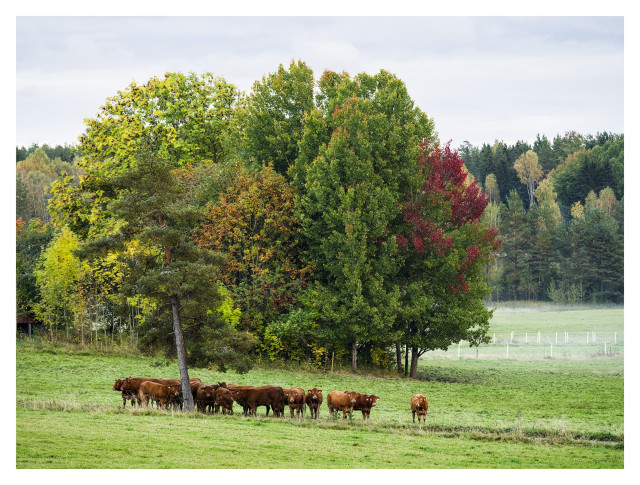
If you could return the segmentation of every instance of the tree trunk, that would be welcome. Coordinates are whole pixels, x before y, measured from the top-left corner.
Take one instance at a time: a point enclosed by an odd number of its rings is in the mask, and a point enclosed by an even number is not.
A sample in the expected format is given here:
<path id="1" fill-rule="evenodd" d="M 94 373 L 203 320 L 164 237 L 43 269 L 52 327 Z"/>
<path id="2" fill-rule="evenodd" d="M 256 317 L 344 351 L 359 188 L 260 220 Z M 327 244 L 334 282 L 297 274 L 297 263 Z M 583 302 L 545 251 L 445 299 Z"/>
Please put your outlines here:
<path id="1" fill-rule="evenodd" d="M 65 323 L 66 333 L 67 342 L 69 342 L 69 328 L 66 313 L 66 303 L 63 303 L 63 311 L 64 319 Z"/>
<path id="2" fill-rule="evenodd" d="M 417 378 L 418 362 L 418 358 L 419 356 L 417 347 L 412 347 L 411 352 L 411 362 L 410 377 L 414 379 Z"/>
<path id="3" fill-rule="evenodd" d="M 355 341 L 352 344 L 352 369 L 355 373 L 357 370 L 357 341 L 353 340 Z"/>
<path id="4" fill-rule="evenodd" d="M 187 412 L 194 412 L 194 404 L 189 379 L 186 355 L 181 324 L 179 314 L 179 304 L 178 297 L 174 295 L 171 299 L 173 322 L 177 353 L 182 389 L 184 409 Z"/>
<path id="5" fill-rule="evenodd" d="M 404 372 L 404 376 L 407 377 L 408 375 L 409 366 L 408 365 L 409 350 L 409 346 L 407 343 L 405 346 L 405 355 Z"/>
<path id="6" fill-rule="evenodd" d="M 396 342 L 396 348 L 397 366 L 398 374 L 401 375 L 403 374 L 402 359 L 401 349 L 401 345 L 400 342 Z"/>

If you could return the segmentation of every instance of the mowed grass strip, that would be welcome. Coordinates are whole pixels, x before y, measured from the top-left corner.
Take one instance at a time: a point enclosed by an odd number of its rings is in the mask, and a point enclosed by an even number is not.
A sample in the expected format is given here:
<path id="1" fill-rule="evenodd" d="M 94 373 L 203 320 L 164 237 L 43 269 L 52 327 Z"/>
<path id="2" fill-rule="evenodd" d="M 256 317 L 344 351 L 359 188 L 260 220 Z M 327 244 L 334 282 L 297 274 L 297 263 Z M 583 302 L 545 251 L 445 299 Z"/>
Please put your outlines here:
<path id="1" fill-rule="evenodd" d="M 420 434 L 380 433 L 360 427 L 293 426 L 285 420 L 272 418 L 215 417 L 197 419 L 178 414 L 149 413 L 145 414 L 123 413 L 68 412 L 19 408 L 17 412 L 17 468 L 339 468 L 623 468 L 623 453 L 614 447 L 598 444 L 563 446 L 529 442 L 488 441 L 462 437 L 443 437 L 426 432 Z"/>

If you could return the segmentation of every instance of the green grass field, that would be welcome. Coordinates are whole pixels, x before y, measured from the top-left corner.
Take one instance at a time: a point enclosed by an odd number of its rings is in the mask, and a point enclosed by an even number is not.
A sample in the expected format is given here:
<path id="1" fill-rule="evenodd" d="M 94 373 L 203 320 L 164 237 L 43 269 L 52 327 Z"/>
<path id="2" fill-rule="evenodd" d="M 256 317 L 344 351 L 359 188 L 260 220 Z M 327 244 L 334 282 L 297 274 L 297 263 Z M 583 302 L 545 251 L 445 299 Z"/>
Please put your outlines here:
<path id="1" fill-rule="evenodd" d="M 595 308 L 586 306 L 564 307 L 538 303 L 534 304 L 504 304 L 496 307 L 488 334 L 493 343 L 470 348 L 468 342 L 462 341 L 458 350 L 458 344 L 453 345 L 446 351 L 429 352 L 426 359 L 454 359 L 463 358 L 529 360 L 550 359 L 576 359 L 581 360 L 609 356 L 624 357 L 624 320 L 622 307 L 611 307 Z"/>
<path id="2" fill-rule="evenodd" d="M 210 416 L 123 408 L 120 394 L 111 390 L 114 379 L 129 376 L 178 377 L 177 365 L 135 355 L 69 351 L 65 346 L 34 346 L 19 340 L 17 353 L 16 468 L 624 468 L 624 442 L 623 359 L 618 355 L 576 359 L 545 359 L 541 360 L 474 358 L 421 360 L 419 381 L 359 374 L 262 367 L 243 375 L 216 373 L 206 369 L 190 369 L 190 374 L 212 384 L 220 380 L 241 384 L 320 387 L 326 395 L 333 389 L 374 393 L 381 397 L 367 424 L 357 411 L 347 422 L 330 417 L 324 402 L 319 421 L 291 419 L 264 417 L 264 407 L 257 418 L 244 418 L 236 404 L 234 416 Z M 412 424 L 409 400 L 416 391 L 428 396 L 430 407 L 426 425 Z M 512 314 L 508 323 L 524 327 L 528 311 Z M 546 312 L 548 318 L 562 319 L 566 312 Z"/>

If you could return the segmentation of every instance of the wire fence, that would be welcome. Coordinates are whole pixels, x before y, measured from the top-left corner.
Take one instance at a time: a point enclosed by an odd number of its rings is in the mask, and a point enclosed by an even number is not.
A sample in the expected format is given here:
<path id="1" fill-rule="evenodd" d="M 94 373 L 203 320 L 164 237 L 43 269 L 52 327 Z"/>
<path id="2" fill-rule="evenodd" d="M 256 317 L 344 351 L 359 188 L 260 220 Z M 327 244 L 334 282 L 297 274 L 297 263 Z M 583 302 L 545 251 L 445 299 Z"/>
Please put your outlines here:
<path id="1" fill-rule="evenodd" d="M 610 332 L 580 331 L 568 332 L 564 331 L 554 332 L 513 332 L 489 333 L 490 343 L 481 345 L 477 347 L 470 347 L 469 342 L 462 341 L 449 347 L 447 351 L 435 351 L 425 354 L 426 359 L 504 359 L 527 360 L 550 359 L 589 359 L 601 357 L 624 357 L 624 332 Z"/>

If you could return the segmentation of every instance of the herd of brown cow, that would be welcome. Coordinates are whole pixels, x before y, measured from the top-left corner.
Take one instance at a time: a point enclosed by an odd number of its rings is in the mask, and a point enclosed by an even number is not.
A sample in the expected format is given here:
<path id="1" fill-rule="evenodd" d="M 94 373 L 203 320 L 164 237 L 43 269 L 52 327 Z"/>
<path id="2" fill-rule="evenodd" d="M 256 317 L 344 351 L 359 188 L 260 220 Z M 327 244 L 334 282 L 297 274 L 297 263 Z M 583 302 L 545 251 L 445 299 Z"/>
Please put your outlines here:
<path id="1" fill-rule="evenodd" d="M 212 413 L 233 414 L 233 401 L 243 407 L 243 414 L 257 416 L 257 407 L 266 406 L 266 416 L 271 409 L 276 417 L 283 416 L 285 406 L 289 406 L 291 417 L 304 417 L 305 405 L 309 407 L 311 418 L 318 419 L 320 406 L 323 401 L 322 390 L 313 387 L 306 392 L 300 387 L 284 388 L 276 386 L 248 386 L 229 384 L 223 382 L 213 385 L 202 383 L 199 378 L 191 378 L 190 382 L 192 395 L 198 410 L 204 413 Z M 129 399 L 133 405 L 146 407 L 154 403 L 159 407 L 177 409 L 182 407 L 182 391 L 180 379 L 157 379 L 128 377 L 123 380 L 116 378 L 113 391 L 122 391 L 123 409 Z M 363 419 L 367 420 L 379 397 L 374 395 L 362 394 L 357 392 L 332 390 L 327 397 L 327 403 L 330 413 L 342 411 L 344 419 L 355 410 L 361 410 Z M 426 421 L 428 406 L 427 398 L 421 394 L 415 394 L 411 399 L 411 408 L 414 423 L 417 413 L 419 424 L 422 418 Z"/>

